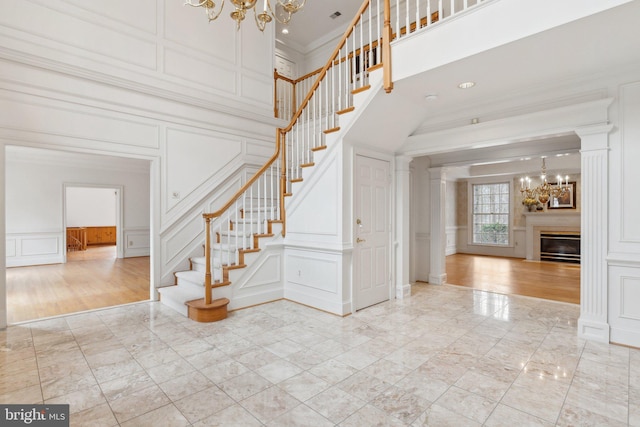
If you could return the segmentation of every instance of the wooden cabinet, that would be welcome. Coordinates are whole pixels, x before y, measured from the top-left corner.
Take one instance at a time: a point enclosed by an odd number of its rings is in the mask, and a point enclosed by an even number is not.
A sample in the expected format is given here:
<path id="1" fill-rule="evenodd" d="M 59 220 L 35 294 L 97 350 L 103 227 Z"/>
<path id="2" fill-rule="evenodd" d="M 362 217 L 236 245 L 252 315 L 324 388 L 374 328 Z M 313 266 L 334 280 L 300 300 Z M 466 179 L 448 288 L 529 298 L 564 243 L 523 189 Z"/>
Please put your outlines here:
<path id="1" fill-rule="evenodd" d="M 87 241 L 87 245 L 116 245 L 116 226 L 98 226 L 96 227 L 86 227 Z"/>

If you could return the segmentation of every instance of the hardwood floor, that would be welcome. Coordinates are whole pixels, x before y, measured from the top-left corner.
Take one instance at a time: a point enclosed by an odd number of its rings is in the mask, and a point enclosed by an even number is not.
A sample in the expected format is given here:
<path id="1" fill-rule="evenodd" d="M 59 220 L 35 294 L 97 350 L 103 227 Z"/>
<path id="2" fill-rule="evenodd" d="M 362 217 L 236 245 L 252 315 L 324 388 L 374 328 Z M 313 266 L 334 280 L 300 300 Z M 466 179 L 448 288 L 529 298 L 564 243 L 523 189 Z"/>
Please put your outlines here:
<path id="1" fill-rule="evenodd" d="M 89 247 L 86 251 L 67 252 L 67 264 L 59 264 L 10 268 L 6 269 L 8 324 L 52 316 L 147 300 L 149 299 L 150 276 L 150 262 L 148 257 L 117 259 L 115 246 Z"/>
<path id="2" fill-rule="evenodd" d="M 538 262 L 512 258 L 505 258 L 464 254 L 457 254 L 446 257 L 447 283 L 505 294 L 521 295 L 579 304 L 580 300 L 580 270 L 579 265 L 550 262 Z"/>

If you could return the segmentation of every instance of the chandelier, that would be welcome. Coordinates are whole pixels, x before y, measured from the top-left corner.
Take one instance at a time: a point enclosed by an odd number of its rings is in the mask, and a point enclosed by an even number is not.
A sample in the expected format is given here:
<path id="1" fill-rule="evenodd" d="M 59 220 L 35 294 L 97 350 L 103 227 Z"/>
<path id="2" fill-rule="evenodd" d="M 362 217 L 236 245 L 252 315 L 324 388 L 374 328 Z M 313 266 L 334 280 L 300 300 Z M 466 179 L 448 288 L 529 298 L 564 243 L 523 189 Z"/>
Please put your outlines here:
<path id="1" fill-rule="evenodd" d="M 569 177 L 566 175 L 563 185 L 563 179 L 561 175 L 556 176 L 557 181 L 556 184 L 548 184 L 547 179 L 545 157 L 542 157 L 541 179 L 542 183 L 536 187 L 531 188 L 531 180 L 528 176 L 520 179 L 521 186 L 520 191 L 526 200 L 533 200 L 545 205 L 550 199 L 561 197 L 569 191 Z"/>
<path id="2" fill-rule="evenodd" d="M 230 0 L 235 9 L 230 14 L 231 18 L 236 21 L 238 31 L 241 23 L 245 18 L 248 10 L 253 9 L 255 21 L 259 30 L 263 31 L 268 23 L 275 19 L 282 24 L 287 24 L 290 20 L 293 14 L 302 9 L 307 0 Z M 212 0 L 186 0 L 185 4 L 194 7 L 203 7 L 210 22 L 217 19 L 220 15 L 224 7 L 225 0 L 217 7 L 216 3 Z M 272 9 L 271 1 L 275 1 L 275 5 Z M 258 8 L 257 3 L 262 5 Z"/>

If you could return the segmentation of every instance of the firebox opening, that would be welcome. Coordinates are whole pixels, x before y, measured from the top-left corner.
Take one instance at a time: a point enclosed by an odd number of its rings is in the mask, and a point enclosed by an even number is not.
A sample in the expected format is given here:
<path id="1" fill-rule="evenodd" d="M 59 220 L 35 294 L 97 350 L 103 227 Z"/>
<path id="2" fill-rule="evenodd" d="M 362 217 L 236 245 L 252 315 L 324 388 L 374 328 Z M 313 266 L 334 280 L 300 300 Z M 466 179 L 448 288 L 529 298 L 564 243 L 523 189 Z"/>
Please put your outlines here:
<path id="1" fill-rule="evenodd" d="M 540 260 L 562 262 L 580 264 L 580 234 L 573 233 L 552 232 L 540 232 Z"/>

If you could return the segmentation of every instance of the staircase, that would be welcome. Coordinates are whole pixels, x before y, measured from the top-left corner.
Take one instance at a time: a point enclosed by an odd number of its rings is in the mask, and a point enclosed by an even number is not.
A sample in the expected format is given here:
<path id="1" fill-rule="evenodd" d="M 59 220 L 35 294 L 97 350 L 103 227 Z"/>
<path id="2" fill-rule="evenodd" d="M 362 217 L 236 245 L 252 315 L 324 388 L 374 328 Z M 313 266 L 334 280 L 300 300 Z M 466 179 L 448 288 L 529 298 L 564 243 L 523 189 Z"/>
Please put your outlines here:
<path id="1" fill-rule="evenodd" d="M 303 100 L 293 99 L 292 105 L 299 105 L 286 128 L 276 130 L 276 151 L 265 165 L 239 189 L 229 202 L 216 212 L 204 214 L 206 235 L 204 239 L 204 256 L 190 258 L 190 270 L 175 272 L 175 285 L 158 289 L 162 302 L 195 321 L 208 322 L 223 319 L 227 316 L 227 307 L 240 308 L 247 305 L 234 305 L 239 289 L 233 285 L 241 278 L 246 267 L 257 264 L 265 245 L 281 242 L 286 234 L 286 208 L 295 192 L 312 172 L 324 153 L 332 148 L 331 144 L 340 142 L 346 124 L 359 114 L 358 108 L 372 98 L 367 93 L 375 79 L 373 95 L 383 88 L 388 94 L 393 88 L 391 77 L 391 39 L 404 37 L 425 26 L 443 19 L 443 0 L 438 0 L 437 10 L 431 10 L 431 2 L 426 0 L 395 0 L 392 14 L 391 0 L 365 0 L 324 67 L 320 71 L 309 74 L 316 79 Z M 391 21 L 399 30 L 392 35 Z M 294 111 L 284 107 L 283 111 Z M 278 86 L 276 74 L 276 94 Z"/>
<path id="2" fill-rule="evenodd" d="M 327 148 L 327 141 L 340 132 L 339 119 L 354 112 L 353 96 L 369 89 L 368 78 L 370 71 L 382 68 L 384 54 L 390 55 L 389 45 L 391 30 L 388 23 L 382 29 L 380 3 L 365 0 L 343 37 L 293 116 L 288 127 L 276 131 L 276 151 L 260 170 L 239 189 L 229 202 L 216 212 L 203 215 L 206 225 L 204 256 L 190 258 L 190 270 L 175 272 L 175 285 L 158 289 L 162 303 L 196 321 L 209 322 L 224 319 L 227 315 L 227 307 L 234 299 L 236 290 L 233 285 L 246 267 L 257 260 L 264 245 L 282 240 L 286 233 L 286 220 L 285 199 L 290 199 L 296 187 L 316 164 L 316 157 Z M 385 0 L 385 12 L 389 13 L 389 1 Z M 390 83 L 390 73 L 386 67 L 385 72 Z"/>

